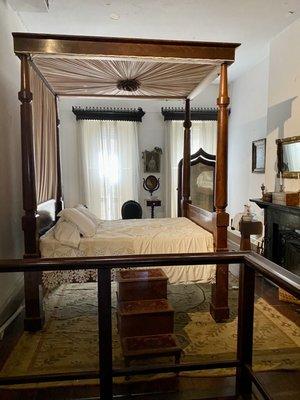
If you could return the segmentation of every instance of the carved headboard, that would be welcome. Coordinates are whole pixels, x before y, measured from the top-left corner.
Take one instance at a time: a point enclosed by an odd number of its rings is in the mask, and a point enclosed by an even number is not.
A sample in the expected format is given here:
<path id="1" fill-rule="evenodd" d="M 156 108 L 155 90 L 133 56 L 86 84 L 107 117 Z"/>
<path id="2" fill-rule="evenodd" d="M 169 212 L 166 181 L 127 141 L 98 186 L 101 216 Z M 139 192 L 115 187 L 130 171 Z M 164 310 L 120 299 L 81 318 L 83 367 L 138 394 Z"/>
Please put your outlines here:
<path id="1" fill-rule="evenodd" d="M 197 152 L 191 155 L 191 172 L 190 181 L 191 189 L 190 191 L 192 204 L 205 210 L 210 212 L 214 211 L 215 180 L 215 164 L 216 156 L 206 153 L 201 147 Z M 178 166 L 178 193 L 177 197 L 178 201 L 178 217 L 182 216 L 181 210 L 182 188 L 182 171 L 183 159 L 180 159 Z"/>

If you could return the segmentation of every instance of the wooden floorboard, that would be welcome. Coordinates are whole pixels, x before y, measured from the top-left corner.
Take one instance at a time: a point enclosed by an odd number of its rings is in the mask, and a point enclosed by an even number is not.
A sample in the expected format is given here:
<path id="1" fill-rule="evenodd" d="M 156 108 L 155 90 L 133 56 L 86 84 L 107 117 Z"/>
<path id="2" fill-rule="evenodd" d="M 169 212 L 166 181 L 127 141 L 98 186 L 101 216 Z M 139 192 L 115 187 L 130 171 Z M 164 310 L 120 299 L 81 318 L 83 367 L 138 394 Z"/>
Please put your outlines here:
<path id="1" fill-rule="evenodd" d="M 268 371 L 266 372 L 261 372 L 256 374 L 259 379 L 265 388 L 274 400 L 295 400 L 300 399 L 300 371 Z"/>

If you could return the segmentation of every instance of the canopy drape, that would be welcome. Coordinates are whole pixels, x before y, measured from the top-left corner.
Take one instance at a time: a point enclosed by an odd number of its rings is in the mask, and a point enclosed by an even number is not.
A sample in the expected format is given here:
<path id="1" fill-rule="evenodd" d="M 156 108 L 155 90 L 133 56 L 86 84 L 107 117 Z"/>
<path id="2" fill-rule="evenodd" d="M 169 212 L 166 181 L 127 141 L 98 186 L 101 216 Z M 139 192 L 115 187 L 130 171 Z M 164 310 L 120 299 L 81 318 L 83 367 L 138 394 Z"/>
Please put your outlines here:
<path id="1" fill-rule="evenodd" d="M 33 124 L 33 136 L 35 167 L 35 183 L 36 187 L 37 205 L 51 199 L 56 199 L 57 187 L 57 137 L 55 96 L 50 91 L 34 70 L 30 68 L 30 84 L 33 97 L 32 102 Z"/>

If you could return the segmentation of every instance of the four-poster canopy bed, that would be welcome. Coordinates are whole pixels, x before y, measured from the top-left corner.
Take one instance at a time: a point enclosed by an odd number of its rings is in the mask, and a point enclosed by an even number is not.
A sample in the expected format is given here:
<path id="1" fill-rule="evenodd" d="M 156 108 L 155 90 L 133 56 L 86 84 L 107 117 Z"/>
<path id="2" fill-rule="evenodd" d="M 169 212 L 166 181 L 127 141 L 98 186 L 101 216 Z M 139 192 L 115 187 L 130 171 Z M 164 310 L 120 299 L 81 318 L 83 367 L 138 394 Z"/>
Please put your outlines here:
<path id="1" fill-rule="evenodd" d="M 40 257 L 39 244 L 39 226 L 37 206 L 41 199 L 37 200 L 37 174 L 41 174 L 36 163 L 38 146 L 35 134 L 36 127 L 33 122 L 40 116 L 32 111 L 32 83 L 31 72 L 35 72 L 35 79 L 40 79 L 55 101 L 55 134 L 50 141 L 55 148 L 56 158 L 44 173 L 52 176 L 52 195 L 42 197 L 42 201 L 55 199 L 55 217 L 62 210 L 62 195 L 59 144 L 59 126 L 57 96 L 90 97 L 164 98 L 185 99 L 184 141 L 184 150 L 182 166 L 181 214 L 213 234 L 215 251 L 227 251 L 227 229 L 230 219 L 226 212 L 227 200 L 227 163 L 228 111 L 229 99 L 228 95 L 227 66 L 234 62 L 235 50 L 240 44 L 227 43 L 188 42 L 136 39 L 13 33 L 15 54 L 21 59 L 21 89 L 19 93 L 21 109 L 22 164 L 24 213 L 22 220 L 25 242 L 25 258 Z M 191 115 L 190 101 L 215 79 L 220 75 L 220 87 L 218 101 L 218 131 L 215 176 L 214 211 L 210 212 L 192 204 L 190 197 L 190 186 L 191 154 L 190 149 Z M 40 329 L 43 323 L 40 288 L 41 278 L 38 272 L 27 272 L 25 276 L 25 303 L 26 309 L 25 328 L 29 330 Z M 228 318 L 228 265 L 222 265 L 217 269 L 215 282 L 212 286 L 211 313 L 217 322 Z"/>

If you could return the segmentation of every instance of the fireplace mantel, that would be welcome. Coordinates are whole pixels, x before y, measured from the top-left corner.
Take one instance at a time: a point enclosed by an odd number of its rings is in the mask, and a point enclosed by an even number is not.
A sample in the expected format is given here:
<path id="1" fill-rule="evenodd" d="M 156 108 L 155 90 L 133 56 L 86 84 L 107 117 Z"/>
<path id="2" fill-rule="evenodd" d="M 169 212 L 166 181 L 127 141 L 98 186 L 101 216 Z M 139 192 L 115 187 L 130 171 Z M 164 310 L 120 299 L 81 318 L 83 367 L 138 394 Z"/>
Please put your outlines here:
<path id="1" fill-rule="evenodd" d="M 265 241 L 264 256 L 293 272 L 300 276 L 300 206 L 288 206 L 276 204 L 269 202 L 265 202 L 260 199 L 250 199 L 250 201 L 256 203 L 260 208 L 264 209 L 265 237 Z"/>
<path id="2" fill-rule="evenodd" d="M 255 203 L 261 208 L 266 208 L 268 207 L 283 211 L 284 212 L 290 212 L 294 214 L 299 216 L 300 214 L 300 206 L 289 206 L 277 204 L 271 203 L 273 202 L 266 202 L 260 199 L 250 199 L 250 201 Z"/>

